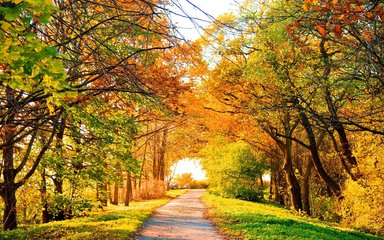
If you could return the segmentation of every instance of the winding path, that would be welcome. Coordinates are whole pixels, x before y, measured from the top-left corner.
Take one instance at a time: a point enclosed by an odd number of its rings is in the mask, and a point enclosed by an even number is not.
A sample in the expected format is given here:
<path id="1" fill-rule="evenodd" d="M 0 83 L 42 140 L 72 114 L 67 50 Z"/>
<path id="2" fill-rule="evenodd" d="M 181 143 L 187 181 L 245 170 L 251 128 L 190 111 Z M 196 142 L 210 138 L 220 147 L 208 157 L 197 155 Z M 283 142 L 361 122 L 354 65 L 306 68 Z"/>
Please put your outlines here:
<path id="1" fill-rule="evenodd" d="M 156 240 L 163 239 L 163 240 L 170 239 L 180 239 L 184 240 L 197 239 L 211 240 L 215 239 L 220 240 L 226 239 L 217 232 L 213 224 L 208 219 L 204 217 L 204 212 L 206 211 L 206 207 L 200 199 L 200 197 L 204 194 L 205 190 L 189 190 L 187 193 L 177 198 L 170 201 L 170 202 L 156 210 L 152 217 L 147 220 L 138 235 L 135 239 L 141 240 L 158 239 Z"/>

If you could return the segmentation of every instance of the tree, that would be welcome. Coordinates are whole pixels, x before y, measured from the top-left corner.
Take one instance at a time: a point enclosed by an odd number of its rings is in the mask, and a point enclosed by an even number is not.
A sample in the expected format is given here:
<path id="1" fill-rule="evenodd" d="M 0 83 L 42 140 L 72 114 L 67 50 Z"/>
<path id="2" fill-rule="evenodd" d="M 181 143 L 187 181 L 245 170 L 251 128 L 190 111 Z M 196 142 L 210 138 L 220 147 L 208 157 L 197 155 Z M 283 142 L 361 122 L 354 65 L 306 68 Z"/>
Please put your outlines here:
<path id="1" fill-rule="evenodd" d="M 164 8 L 159 7 L 163 2 L 131 1 L 108 2 L 104 1 L 89 2 L 79 1 L 54 1 L 56 8 L 48 1 L 1 1 L 0 14 L 0 32 L 2 47 L 0 52 L 5 58 L 0 61 L 0 71 L 2 86 L 0 91 L 2 102 L 0 116 L 1 120 L 3 161 L 2 172 L 4 181 L 0 186 L 0 192 L 6 204 L 4 219 L 4 229 L 16 229 L 15 192 L 35 171 L 41 159 L 54 141 L 59 145 L 63 138 L 58 126 L 66 122 L 72 125 L 64 126 L 64 131 L 75 128 L 81 132 L 82 124 L 76 120 L 64 121 L 74 106 L 87 107 L 87 102 L 97 98 L 103 102 L 111 101 L 114 97 L 124 100 L 116 104 L 121 107 L 123 103 L 140 102 L 143 96 L 155 96 L 153 80 L 154 76 L 149 74 L 158 55 L 173 46 L 172 41 L 176 39 L 172 36 Z M 60 158 L 61 163 L 57 164 L 55 181 L 60 193 L 61 177 L 61 167 L 69 163 Z M 130 156 L 129 148 L 122 148 L 115 151 L 116 155 Z M 23 157 L 19 151 L 15 157 L 15 146 L 20 144 L 25 149 Z M 16 175 L 23 172 L 27 165 L 32 167 L 24 176 Z M 170 74 L 163 73 L 164 78 L 178 80 Z M 79 146 L 84 141 L 74 138 L 75 145 Z M 130 99 L 117 94 L 113 94 L 118 92 L 128 94 Z M 143 75 L 148 75 L 144 82 Z M 31 152 L 38 152 L 35 157 Z M 43 177 L 48 176 L 43 172 Z"/>
<path id="2" fill-rule="evenodd" d="M 192 173 L 184 173 L 180 175 L 176 175 L 174 179 L 174 181 L 177 185 L 182 187 L 187 186 L 191 186 L 191 184 L 194 180 L 192 176 Z"/>
<path id="3" fill-rule="evenodd" d="M 50 3 L 37 1 L 7 1 L 0 4 L 0 22 L 1 26 L 0 35 L 2 47 L 0 53 L 4 57 L 0 62 L 1 87 L 0 92 L 1 103 L 0 112 L 2 158 L 3 162 L 1 170 L 3 181 L 0 185 L 0 193 L 5 203 L 3 224 L 5 230 L 16 228 L 16 191 L 32 176 L 44 154 L 52 141 L 58 127 L 60 111 L 54 112 L 54 103 L 67 96 L 65 92 L 68 87 L 65 82 L 65 73 L 62 63 L 55 58 L 59 55 L 54 48 L 41 42 L 35 30 L 36 26 L 48 23 L 48 19 L 54 8 Z M 31 157 L 32 150 L 39 140 L 42 144 L 36 155 Z M 32 161 L 31 168 L 23 176 L 19 175 L 27 165 L 27 161 Z M 15 148 L 19 144 L 24 145 L 25 152 L 15 154 Z M 50 132 L 47 138 L 43 137 L 46 131 Z M 58 93 L 63 93 L 60 97 Z"/>

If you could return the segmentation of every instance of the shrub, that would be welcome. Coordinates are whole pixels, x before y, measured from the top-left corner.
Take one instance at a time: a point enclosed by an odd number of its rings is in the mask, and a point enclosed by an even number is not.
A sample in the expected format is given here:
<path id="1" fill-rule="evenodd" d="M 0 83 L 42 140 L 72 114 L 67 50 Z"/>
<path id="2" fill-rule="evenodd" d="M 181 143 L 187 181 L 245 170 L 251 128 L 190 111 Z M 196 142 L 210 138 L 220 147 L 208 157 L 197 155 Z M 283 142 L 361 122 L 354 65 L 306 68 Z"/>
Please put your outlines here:
<path id="1" fill-rule="evenodd" d="M 143 199 L 155 199 L 163 197 L 165 195 L 165 191 L 166 189 L 164 181 L 156 180 L 142 180 L 141 184 L 141 188 L 133 192 L 134 198 L 138 200 Z"/>
<path id="2" fill-rule="evenodd" d="M 204 158 L 202 160 L 202 164 L 207 174 L 211 193 L 221 196 L 241 199 L 253 201 L 259 201 L 263 199 L 263 189 L 258 184 L 256 180 L 260 178 L 266 168 L 265 159 L 249 145 L 243 142 L 229 143 L 230 144 L 225 143 L 223 139 L 217 139 L 216 142 L 210 143 L 203 151 Z"/>
<path id="3" fill-rule="evenodd" d="M 66 219 L 69 219 L 76 216 L 81 216 L 85 215 L 86 211 L 91 211 L 93 207 L 92 202 L 89 200 L 84 199 L 80 198 L 76 198 L 72 199 L 63 194 L 56 194 L 49 202 L 49 211 L 54 217 L 58 216 L 59 212 L 63 211 Z"/>

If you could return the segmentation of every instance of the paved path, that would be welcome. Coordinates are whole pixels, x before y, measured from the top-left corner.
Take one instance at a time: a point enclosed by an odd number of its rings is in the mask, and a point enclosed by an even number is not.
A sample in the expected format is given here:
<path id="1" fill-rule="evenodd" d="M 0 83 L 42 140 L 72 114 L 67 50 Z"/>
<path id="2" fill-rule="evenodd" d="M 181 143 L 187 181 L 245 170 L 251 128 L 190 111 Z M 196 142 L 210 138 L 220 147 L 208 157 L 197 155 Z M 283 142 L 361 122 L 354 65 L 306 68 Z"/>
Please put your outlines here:
<path id="1" fill-rule="evenodd" d="M 206 211 L 206 207 L 200 199 L 205 190 L 189 190 L 187 193 L 177 198 L 170 201 L 170 202 L 156 210 L 152 217 L 147 220 L 136 239 L 142 240 L 157 239 L 155 240 L 164 239 L 162 240 L 171 239 L 180 239 L 184 240 L 191 239 L 200 239 L 204 240 L 219 239 L 221 240 L 225 238 L 220 235 L 210 221 L 204 217 L 204 212 Z"/>

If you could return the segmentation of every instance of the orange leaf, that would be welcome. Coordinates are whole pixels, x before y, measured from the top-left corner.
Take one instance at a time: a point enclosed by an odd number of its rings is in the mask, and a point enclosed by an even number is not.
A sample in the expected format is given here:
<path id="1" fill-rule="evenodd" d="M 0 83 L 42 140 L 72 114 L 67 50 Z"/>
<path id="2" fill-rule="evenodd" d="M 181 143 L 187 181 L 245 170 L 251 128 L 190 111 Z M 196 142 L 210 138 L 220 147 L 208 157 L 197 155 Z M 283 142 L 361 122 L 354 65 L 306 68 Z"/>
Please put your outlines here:
<path id="1" fill-rule="evenodd" d="M 286 26 L 286 30 L 288 35 L 292 35 L 293 33 L 293 26 L 290 24 Z"/>
<path id="2" fill-rule="evenodd" d="M 104 11 L 102 10 L 104 10 L 102 6 L 99 5 L 95 8 L 96 12 L 100 13 Z"/>
<path id="3" fill-rule="evenodd" d="M 315 26 L 317 27 L 317 29 L 321 35 L 321 36 L 325 38 L 326 36 L 326 32 L 325 28 L 319 25 Z"/>
<path id="4" fill-rule="evenodd" d="M 358 6 L 355 8 L 355 12 L 363 12 L 363 10 L 364 10 L 362 6 Z"/>
<path id="5" fill-rule="evenodd" d="M 375 15 L 369 12 L 366 13 L 367 18 L 371 19 L 375 17 Z"/>
<path id="6" fill-rule="evenodd" d="M 372 38 L 367 34 L 363 32 L 362 35 L 367 42 L 371 43 L 372 42 Z"/>
<path id="7" fill-rule="evenodd" d="M 310 9 L 311 4 L 307 2 L 302 6 L 303 10 L 305 10 L 306 11 Z"/>
<path id="8" fill-rule="evenodd" d="M 338 38 L 340 38 L 342 33 L 342 27 L 343 26 L 339 25 L 335 27 L 335 33 Z"/>

